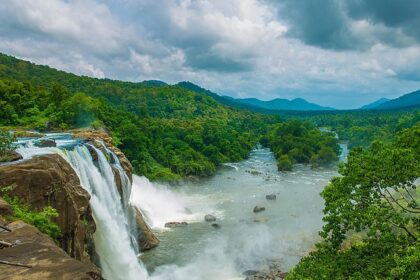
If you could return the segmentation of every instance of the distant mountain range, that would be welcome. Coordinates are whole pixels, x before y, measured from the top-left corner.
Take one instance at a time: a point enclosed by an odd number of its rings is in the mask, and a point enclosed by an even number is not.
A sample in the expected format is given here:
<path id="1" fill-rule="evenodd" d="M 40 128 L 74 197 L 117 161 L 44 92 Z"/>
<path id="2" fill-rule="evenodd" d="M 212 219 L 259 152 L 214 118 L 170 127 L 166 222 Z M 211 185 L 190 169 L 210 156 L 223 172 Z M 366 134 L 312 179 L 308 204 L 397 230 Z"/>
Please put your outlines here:
<path id="1" fill-rule="evenodd" d="M 268 101 L 264 101 L 254 98 L 248 98 L 244 99 L 235 99 L 235 101 L 241 103 L 259 107 L 266 109 L 273 110 L 286 110 L 309 111 L 315 111 L 334 110 L 334 108 L 328 107 L 324 107 L 314 103 L 309 102 L 301 98 L 291 99 L 293 100 L 283 99 L 278 98 Z"/>
<path id="2" fill-rule="evenodd" d="M 389 100 L 384 98 L 380 99 L 379 100 L 364 106 L 360 109 L 367 110 L 390 110 L 403 108 L 408 107 L 415 107 L 420 106 L 420 90 L 413 92 L 401 96 L 395 99 L 393 99 Z"/>
<path id="3" fill-rule="evenodd" d="M 373 109 L 386 102 L 390 101 L 390 99 L 386 98 L 380 98 L 380 99 L 368 104 L 361 107 L 360 109 L 364 110 Z"/>
<path id="4" fill-rule="evenodd" d="M 292 100 L 284 99 L 279 98 L 268 101 L 264 101 L 256 98 L 252 98 L 238 99 L 227 96 L 221 96 L 215 93 L 200 87 L 190 82 L 181 82 L 177 84 L 177 85 L 195 92 L 205 94 L 214 98 L 218 101 L 226 105 L 245 109 L 258 110 L 268 110 L 273 111 L 282 110 L 289 111 L 287 110 L 300 111 L 314 111 L 335 110 L 334 108 L 326 107 L 321 106 L 317 104 L 309 102 L 301 98 L 297 98 Z"/>

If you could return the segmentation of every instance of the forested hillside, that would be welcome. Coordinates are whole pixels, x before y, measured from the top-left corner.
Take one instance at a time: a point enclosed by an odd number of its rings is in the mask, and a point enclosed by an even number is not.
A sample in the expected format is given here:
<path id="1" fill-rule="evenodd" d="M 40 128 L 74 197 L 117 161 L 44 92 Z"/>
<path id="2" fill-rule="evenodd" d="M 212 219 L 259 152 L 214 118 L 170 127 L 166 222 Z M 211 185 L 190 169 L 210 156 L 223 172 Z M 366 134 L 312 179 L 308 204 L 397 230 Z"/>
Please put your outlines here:
<path id="1" fill-rule="evenodd" d="M 104 127 L 110 131 L 116 143 L 130 159 L 137 173 L 145 175 L 152 179 L 166 179 L 170 180 L 191 175 L 203 176 L 212 174 L 217 166 L 226 161 L 236 161 L 246 158 L 251 148 L 259 141 L 259 135 L 265 132 L 266 125 L 278 121 L 277 117 L 237 111 L 220 104 L 210 97 L 192 92 L 178 86 L 169 86 L 164 83 L 154 81 L 138 83 L 104 80 L 77 76 L 43 66 L 36 65 L 4 55 L 0 55 L 0 126 L 23 127 L 41 130 L 54 130 L 87 127 L 99 128 Z"/>

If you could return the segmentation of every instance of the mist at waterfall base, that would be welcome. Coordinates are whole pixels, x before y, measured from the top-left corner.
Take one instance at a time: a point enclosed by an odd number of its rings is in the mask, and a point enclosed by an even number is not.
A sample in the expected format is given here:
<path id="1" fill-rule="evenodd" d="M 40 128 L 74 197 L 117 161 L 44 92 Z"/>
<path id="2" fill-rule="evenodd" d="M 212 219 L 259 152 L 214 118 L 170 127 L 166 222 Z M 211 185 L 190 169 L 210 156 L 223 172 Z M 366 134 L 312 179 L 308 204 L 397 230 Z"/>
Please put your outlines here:
<path id="1" fill-rule="evenodd" d="M 169 187 L 150 183 L 146 178 L 135 176 L 132 190 L 131 203 L 139 208 L 161 241 L 158 247 L 142 254 L 141 259 L 148 269 L 152 280 L 193 280 L 244 279 L 243 271 L 257 269 L 267 264 L 267 260 L 277 260 L 281 265 L 283 270 L 287 271 L 299 261 L 313 246 L 319 240 L 318 233 L 322 226 L 322 217 L 323 201 L 319 194 L 332 176 L 337 174 L 334 169 L 311 170 L 308 166 L 297 165 L 293 172 L 278 173 L 273 155 L 268 149 L 256 149 L 251 154 L 250 158 L 243 162 L 229 165 L 219 170 L 215 176 L 199 183 L 192 183 L 176 187 Z M 204 214 L 213 214 L 221 228 L 214 228 L 211 224 L 204 221 Z M 165 222 L 184 222 L 188 222 L 187 226 L 169 229 L 164 229 Z M 265 211 L 255 214 L 253 210 L 256 205 L 266 207 Z M 267 194 L 277 194 L 277 199 L 271 202 L 266 199 Z"/>

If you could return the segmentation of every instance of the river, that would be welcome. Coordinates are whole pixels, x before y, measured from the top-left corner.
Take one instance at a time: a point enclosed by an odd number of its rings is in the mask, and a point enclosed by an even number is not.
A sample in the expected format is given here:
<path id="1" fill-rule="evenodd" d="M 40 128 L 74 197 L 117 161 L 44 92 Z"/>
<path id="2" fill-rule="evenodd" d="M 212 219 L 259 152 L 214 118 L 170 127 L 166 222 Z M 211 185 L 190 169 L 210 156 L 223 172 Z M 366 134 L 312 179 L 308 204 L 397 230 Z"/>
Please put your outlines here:
<path id="1" fill-rule="evenodd" d="M 257 269 L 269 260 L 277 260 L 281 265 L 282 270 L 287 271 L 297 263 L 313 246 L 319 240 L 318 233 L 322 226 L 322 217 L 323 201 L 319 194 L 332 177 L 338 174 L 335 168 L 314 170 L 304 165 L 297 165 L 292 172 L 277 172 L 275 157 L 269 150 L 261 147 L 253 150 L 248 160 L 239 163 L 229 164 L 220 169 L 215 176 L 198 182 L 175 187 L 152 184 L 145 178 L 135 176 L 132 191 L 132 203 L 139 206 L 161 242 L 158 247 L 142 254 L 141 261 L 145 264 L 153 279 L 178 280 L 184 279 L 195 280 L 243 279 L 242 273 L 247 270 Z M 164 227 L 165 222 L 185 222 L 189 225 L 169 229 Z M 217 219 L 217 227 L 203 220 L 206 214 L 213 214 Z M 253 209 L 256 205 L 267 208 L 264 212 L 254 213 Z M 266 200 L 268 194 L 276 194 L 276 200 Z"/>
<path id="2" fill-rule="evenodd" d="M 258 147 L 251 152 L 249 159 L 238 163 L 227 164 L 218 170 L 216 175 L 196 183 L 188 183 L 174 188 L 149 182 L 145 177 L 134 176 L 129 201 L 120 196 L 116 189 L 112 166 L 120 171 L 121 179 L 126 176 L 116 156 L 104 146 L 105 151 L 114 158 L 113 163 L 107 162 L 104 152 L 67 134 L 48 134 L 46 138 L 55 140 L 57 147 L 49 148 L 39 148 L 34 144 L 42 139 L 20 139 L 15 144 L 19 153 L 26 159 L 36 155 L 57 154 L 66 159 L 76 172 L 82 185 L 91 195 L 91 205 L 97 228 L 94 239 L 103 274 L 107 279 L 172 280 L 199 280 L 244 279 L 243 271 L 258 269 L 270 260 L 274 260 L 280 264 L 282 271 L 287 271 L 296 264 L 314 245 L 319 239 L 318 232 L 322 226 L 322 217 L 323 201 L 319 194 L 332 177 L 338 174 L 335 168 L 326 168 L 313 170 L 307 165 L 295 165 L 293 172 L 278 172 L 273 154 L 269 149 Z M 138 248 L 132 244 L 131 214 L 129 204 L 136 206 L 143 214 L 147 222 L 161 241 L 158 247 L 136 256 Z M 187 222 L 187 225 L 170 229 L 165 227 L 166 222 Z M 96 166 L 87 147 L 95 150 L 98 157 Z M 206 222 L 203 217 L 208 214 L 216 216 L 216 222 Z M 342 161 L 346 159 L 347 147 L 342 143 Z M 265 207 L 265 211 L 254 213 L 254 206 Z M 276 195 L 276 200 L 267 200 L 265 195 Z M 129 195 L 130 186 L 127 179 L 124 187 Z"/>

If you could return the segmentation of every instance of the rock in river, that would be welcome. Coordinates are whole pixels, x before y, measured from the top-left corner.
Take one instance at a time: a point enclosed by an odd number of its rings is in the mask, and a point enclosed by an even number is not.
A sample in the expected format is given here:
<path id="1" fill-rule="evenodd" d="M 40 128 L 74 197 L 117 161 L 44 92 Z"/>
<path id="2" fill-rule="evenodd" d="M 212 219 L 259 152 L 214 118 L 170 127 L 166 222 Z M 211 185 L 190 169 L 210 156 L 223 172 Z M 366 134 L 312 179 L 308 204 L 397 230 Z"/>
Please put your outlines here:
<path id="1" fill-rule="evenodd" d="M 212 222 L 216 221 L 216 217 L 212 215 L 209 214 L 204 216 L 206 217 L 204 218 L 206 222 Z"/>
<path id="2" fill-rule="evenodd" d="M 266 210 L 266 208 L 265 207 L 255 206 L 253 210 L 254 214 L 255 213 L 261 212 Z"/>
<path id="3" fill-rule="evenodd" d="M 42 139 L 40 140 L 36 142 L 35 141 L 35 146 L 44 148 L 47 147 L 56 147 L 56 143 L 55 140 L 51 139 Z"/>
<path id="4" fill-rule="evenodd" d="M 182 227 L 186 226 L 189 224 L 185 222 L 167 222 L 169 223 L 165 223 L 165 227 L 169 228 Z"/>
<path id="5" fill-rule="evenodd" d="M 269 200 L 276 200 L 276 194 L 268 194 L 270 195 L 266 195 L 266 199 Z"/>

